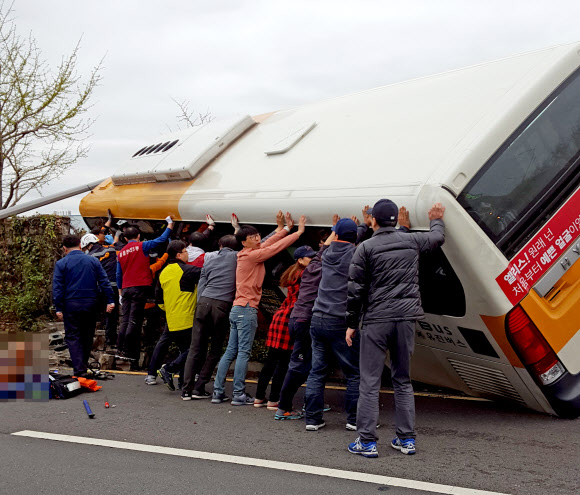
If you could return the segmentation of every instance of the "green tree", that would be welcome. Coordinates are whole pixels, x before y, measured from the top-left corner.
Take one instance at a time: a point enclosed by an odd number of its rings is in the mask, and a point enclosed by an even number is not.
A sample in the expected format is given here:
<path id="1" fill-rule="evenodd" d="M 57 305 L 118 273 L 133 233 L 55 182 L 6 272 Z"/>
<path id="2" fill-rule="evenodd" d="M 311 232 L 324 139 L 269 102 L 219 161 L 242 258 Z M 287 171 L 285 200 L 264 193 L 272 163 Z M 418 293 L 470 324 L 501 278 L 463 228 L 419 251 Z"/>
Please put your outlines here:
<path id="1" fill-rule="evenodd" d="M 85 157 L 88 151 L 85 141 L 88 136 L 87 132 L 95 120 L 84 117 L 90 106 L 90 99 L 101 78 L 102 61 L 97 64 L 86 78 L 82 78 L 77 72 L 78 57 L 80 40 L 68 56 L 64 56 L 56 67 L 52 67 L 44 60 L 32 34 L 25 38 L 18 35 L 12 15 L 12 6 L 7 7 L 3 1 L 0 5 L 0 210 L 15 205 L 29 192 L 40 188 L 61 175 L 80 158 Z"/>

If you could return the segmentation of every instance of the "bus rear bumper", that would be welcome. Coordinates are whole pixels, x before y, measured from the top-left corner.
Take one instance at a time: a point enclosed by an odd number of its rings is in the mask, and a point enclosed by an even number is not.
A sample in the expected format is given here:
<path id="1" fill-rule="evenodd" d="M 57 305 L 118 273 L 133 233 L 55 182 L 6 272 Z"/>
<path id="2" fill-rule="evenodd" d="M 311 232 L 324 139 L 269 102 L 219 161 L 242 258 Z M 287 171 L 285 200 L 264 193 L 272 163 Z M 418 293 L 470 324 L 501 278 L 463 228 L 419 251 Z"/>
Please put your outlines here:
<path id="1" fill-rule="evenodd" d="M 542 387 L 543 391 L 555 412 L 561 417 L 566 418 L 577 418 L 580 414 L 580 373 L 575 375 L 566 372 L 565 375 L 553 384 Z"/>

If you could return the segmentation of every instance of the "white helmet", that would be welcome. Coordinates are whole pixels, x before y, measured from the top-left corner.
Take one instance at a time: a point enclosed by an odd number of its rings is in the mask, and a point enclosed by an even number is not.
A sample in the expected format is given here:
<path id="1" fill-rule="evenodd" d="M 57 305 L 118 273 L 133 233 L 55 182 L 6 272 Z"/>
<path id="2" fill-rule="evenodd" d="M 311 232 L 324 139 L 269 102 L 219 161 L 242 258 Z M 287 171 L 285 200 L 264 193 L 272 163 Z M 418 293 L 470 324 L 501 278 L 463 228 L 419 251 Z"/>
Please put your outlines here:
<path id="1" fill-rule="evenodd" d="M 87 247 L 91 244 L 97 243 L 99 242 L 97 237 L 93 234 L 89 233 L 84 235 L 81 239 L 81 249 L 85 249 Z"/>

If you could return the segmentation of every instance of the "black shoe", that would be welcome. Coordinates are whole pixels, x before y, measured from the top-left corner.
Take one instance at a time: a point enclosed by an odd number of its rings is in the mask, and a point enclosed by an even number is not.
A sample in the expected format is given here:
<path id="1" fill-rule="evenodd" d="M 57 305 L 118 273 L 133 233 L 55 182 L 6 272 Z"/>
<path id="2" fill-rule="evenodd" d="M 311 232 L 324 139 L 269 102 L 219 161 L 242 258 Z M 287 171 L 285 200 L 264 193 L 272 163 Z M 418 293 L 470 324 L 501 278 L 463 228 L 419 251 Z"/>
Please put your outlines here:
<path id="1" fill-rule="evenodd" d="M 182 400 L 186 401 L 192 399 L 192 392 L 186 391 L 182 391 L 181 396 Z"/>
<path id="2" fill-rule="evenodd" d="M 175 391 L 176 389 L 173 380 L 173 374 L 167 371 L 165 367 L 165 365 L 163 365 L 157 372 L 158 375 L 166 385 L 171 391 Z"/>
<path id="3" fill-rule="evenodd" d="M 213 395 L 204 390 L 200 392 L 195 390 L 191 393 L 192 400 L 193 399 L 210 399 L 212 396 Z"/>

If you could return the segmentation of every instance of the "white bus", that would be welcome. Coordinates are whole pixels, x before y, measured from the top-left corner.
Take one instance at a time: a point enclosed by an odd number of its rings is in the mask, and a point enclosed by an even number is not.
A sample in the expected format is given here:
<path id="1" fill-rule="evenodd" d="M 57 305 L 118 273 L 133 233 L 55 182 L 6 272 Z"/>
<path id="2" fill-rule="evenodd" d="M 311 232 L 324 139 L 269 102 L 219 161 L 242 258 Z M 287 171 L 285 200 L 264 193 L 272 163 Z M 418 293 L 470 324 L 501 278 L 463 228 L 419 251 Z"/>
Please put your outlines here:
<path id="1" fill-rule="evenodd" d="M 117 218 L 138 220 L 146 232 L 169 213 L 182 222 L 202 222 L 207 212 L 224 225 L 235 211 L 243 223 L 270 225 L 277 210 L 307 215 L 310 226 L 328 226 L 333 212 L 343 216 L 359 214 L 362 206 L 385 197 L 410 210 L 413 230 L 428 230 L 427 210 L 435 201 L 445 204 L 446 241 L 442 249 L 421 259 L 421 293 L 426 316 L 417 326 L 412 372 L 415 380 L 458 390 L 474 396 L 513 401 L 538 411 L 570 417 L 580 414 L 580 262 L 580 140 L 580 44 L 555 47 L 256 117 L 241 116 L 182 131 L 142 147 L 119 168 L 119 173 L 99 185 L 81 201 L 80 211 L 90 226 L 110 208 Z"/>

